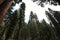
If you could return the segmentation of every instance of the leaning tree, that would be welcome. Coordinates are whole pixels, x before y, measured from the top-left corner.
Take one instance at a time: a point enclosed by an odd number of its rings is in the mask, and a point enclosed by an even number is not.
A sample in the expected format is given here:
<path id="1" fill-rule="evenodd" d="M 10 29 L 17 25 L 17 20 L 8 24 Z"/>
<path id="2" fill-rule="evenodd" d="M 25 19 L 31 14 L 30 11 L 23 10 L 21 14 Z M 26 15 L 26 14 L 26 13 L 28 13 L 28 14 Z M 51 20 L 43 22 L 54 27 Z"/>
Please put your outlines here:
<path id="1" fill-rule="evenodd" d="M 21 2 L 23 0 L 0 0 L 0 24 L 2 22 L 3 18 L 12 4 L 15 4 Z"/>

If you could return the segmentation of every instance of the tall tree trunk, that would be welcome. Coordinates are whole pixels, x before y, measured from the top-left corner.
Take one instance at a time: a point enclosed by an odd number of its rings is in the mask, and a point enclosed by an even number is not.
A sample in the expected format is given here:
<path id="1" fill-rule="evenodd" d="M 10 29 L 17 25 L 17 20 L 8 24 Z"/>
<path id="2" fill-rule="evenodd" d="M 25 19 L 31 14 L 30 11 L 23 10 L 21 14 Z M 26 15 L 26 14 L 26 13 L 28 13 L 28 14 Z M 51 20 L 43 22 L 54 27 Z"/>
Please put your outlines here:
<path id="1" fill-rule="evenodd" d="M 5 0 L 0 0 L 0 6 L 4 1 Z"/>
<path id="2" fill-rule="evenodd" d="M 0 24 L 2 22 L 3 18 L 11 5 L 13 1 L 14 0 L 7 0 L 3 2 L 0 6 Z"/>

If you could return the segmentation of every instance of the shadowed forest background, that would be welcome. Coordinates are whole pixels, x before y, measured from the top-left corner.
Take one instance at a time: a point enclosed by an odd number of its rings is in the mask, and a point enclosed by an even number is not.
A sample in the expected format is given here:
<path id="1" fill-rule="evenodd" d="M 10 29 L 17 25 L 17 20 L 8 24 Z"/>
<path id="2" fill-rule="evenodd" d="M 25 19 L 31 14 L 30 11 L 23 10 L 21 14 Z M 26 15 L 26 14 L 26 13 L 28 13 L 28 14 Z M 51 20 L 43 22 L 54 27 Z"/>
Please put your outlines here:
<path id="1" fill-rule="evenodd" d="M 23 1 L 22 3 L 22 0 L 0 0 L 0 40 L 60 40 L 60 11 L 55 11 L 49 8 L 48 7 L 48 11 L 45 11 L 46 17 L 48 18 L 49 22 L 48 24 L 45 20 L 44 18 L 41 22 L 39 21 L 37 16 L 35 12 L 35 15 L 33 11 L 30 12 L 29 20 L 27 24 L 25 21 L 25 11 L 26 5 Z M 41 5 L 39 6 L 44 7 L 44 2 L 45 4 L 50 3 L 50 5 L 54 5 L 55 6 L 60 5 L 60 1 L 58 0 L 31 0 L 34 2 L 38 1 L 39 3 L 36 5 Z M 20 6 L 20 8 L 19 9 L 14 11 L 15 12 L 12 11 L 14 6 L 15 6 L 17 2 L 17 4 L 21 3 Z M 8 11 L 7 12 L 7 10 L 8 10 Z M 39 10 L 38 9 L 38 11 L 39 11 Z"/>

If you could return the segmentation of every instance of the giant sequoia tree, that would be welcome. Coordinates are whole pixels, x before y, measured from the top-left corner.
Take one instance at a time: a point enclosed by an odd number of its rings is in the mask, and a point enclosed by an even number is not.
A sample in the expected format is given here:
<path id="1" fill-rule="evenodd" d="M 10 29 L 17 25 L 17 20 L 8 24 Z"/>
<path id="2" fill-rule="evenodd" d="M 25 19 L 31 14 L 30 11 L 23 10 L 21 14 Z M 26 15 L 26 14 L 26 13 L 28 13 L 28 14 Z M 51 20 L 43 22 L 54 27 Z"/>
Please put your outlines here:
<path id="1" fill-rule="evenodd" d="M 6 13 L 10 7 L 13 2 L 15 4 L 16 2 L 18 3 L 21 2 L 22 0 L 0 0 L 0 23 L 3 19 L 4 16 L 4 17 Z M 13 1 L 14 1 L 14 2 Z M 15 3 L 14 2 L 15 2 Z"/>

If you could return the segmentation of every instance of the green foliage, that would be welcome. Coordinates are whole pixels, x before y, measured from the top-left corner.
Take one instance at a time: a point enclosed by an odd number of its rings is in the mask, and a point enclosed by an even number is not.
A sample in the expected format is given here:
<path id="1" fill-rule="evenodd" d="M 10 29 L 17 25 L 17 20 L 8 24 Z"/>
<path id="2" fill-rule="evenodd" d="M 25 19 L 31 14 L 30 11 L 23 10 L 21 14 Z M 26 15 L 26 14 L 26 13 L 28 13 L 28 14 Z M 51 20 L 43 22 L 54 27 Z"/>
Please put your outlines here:
<path id="1" fill-rule="evenodd" d="M 20 32 L 21 30 L 24 26 L 24 22 L 25 10 L 25 3 L 22 3 L 19 10 L 17 11 L 19 11 L 18 14 L 18 26 L 17 33 L 15 35 L 16 40 L 20 40 Z"/>
<path id="2" fill-rule="evenodd" d="M 43 18 L 42 22 L 39 22 L 37 15 L 35 14 L 31 11 L 29 18 L 29 19 L 28 23 L 26 23 L 24 22 L 25 18 L 24 20 L 25 14 L 25 4 L 23 1 L 22 3 L 19 10 L 17 10 L 14 12 L 11 11 L 11 10 L 13 6 L 12 5 L 9 11 L 8 11 L 4 19 L 2 25 L 1 23 L 0 32 L 0 40 L 9 40 L 9 39 L 12 40 L 59 40 L 60 34 L 60 30 L 59 32 L 60 28 L 60 12 L 52 11 L 50 8 L 48 13 L 46 10 L 46 13 L 48 17 L 48 19 L 52 22 L 50 24 L 46 23 L 46 22 Z M 16 2 L 20 0 L 15 0 Z M 14 3 L 13 5 L 15 5 Z M 43 1 L 44 0 L 42 0 L 42 1 Z M 56 13 L 57 13 L 57 14 L 56 15 Z M 3 38 L 4 39 L 2 39 L 2 38 Z"/>
<path id="3" fill-rule="evenodd" d="M 44 2 L 45 4 L 54 5 L 54 6 L 60 5 L 60 1 L 59 0 L 32 0 L 33 2 L 37 2 L 38 5 L 40 5 L 42 7 L 46 6 L 44 5 Z M 37 2 L 38 1 L 38 2 Z"/>
<path id="4" fill-rule="evenodd" d="M 52 26 L 53 24 L 56 32 L 57 39 L 60 39 L 60 30 L 59 32 L 60 28 L 60 12 L 58 11 L 54 11 L 49 8 L 49 12 L 46 12 L 46 13 L 49 18 L 49 21 L 50 19 Z"/>
<path id="5" fill-rule="evenodd" d="M 39 22 L 39 20 L 38 20 L 37 15 L 33 13 L 32 10 L 29 18 L 29 21 L 28 24 L 27 24 L 24 22 L 24 16 L 26 15 L 24 13 L 25 13 L 25 9 L 22 7 L 19 10 L 16 11 L 13 14 L 9 14 L 9 15 L 7 13 L 8 17 L 6 16 L 6 18 L 5 18 L 6 20 L 4 20 L 4 22 L 5 23 L 4 26 L 5 26 L 5 33 L 4 30 L 2 30 L 3 28 L 1 28 L 1 30 L 3 32 L 3 34 L 1 33 L 1 35 L 0 38 L 2 38 L 4 34 L 5 34 L 5 40 L 8 40 L 11 39 L 11 40 L 57 40 L 56 31 L 54 27 L 46 23 L 46 21 L 43 19 L 42 22 Z M 54 22 L 52 22 L 53 18 L 48 12 L 46 12 L 52 23 L 54 23 Z M 21 4 L 26 5 L 24 3 Z M 51 17 L 51 18 L 50 18 Z M 51 20 L 52 19 L 52 20 Z M 55 22 L 56 22 L 56 21 Z M 2 39 L 1 40 L 2 40 Z"/>
<path id="6" fill-rule="evenodd" d="M 16 13 L 11 14 L 9 17 L 9 27 L 7 28 L 6 35 L 6 39 L 4 40 L 8 40 L 9 36 L 10 38 L 12 34 L 16 24 L 17 20 L 17 11 L 14 12 Z"/>
<path id="7" fill-rule="evenodd" d="M 22 0 L 14 0 L 16 4 L 17 3 L 22 2 Z"/>

